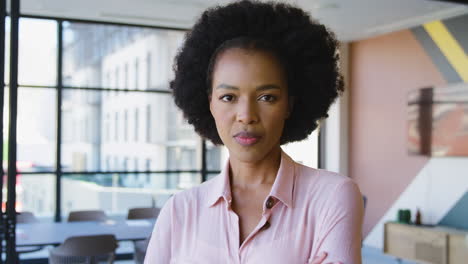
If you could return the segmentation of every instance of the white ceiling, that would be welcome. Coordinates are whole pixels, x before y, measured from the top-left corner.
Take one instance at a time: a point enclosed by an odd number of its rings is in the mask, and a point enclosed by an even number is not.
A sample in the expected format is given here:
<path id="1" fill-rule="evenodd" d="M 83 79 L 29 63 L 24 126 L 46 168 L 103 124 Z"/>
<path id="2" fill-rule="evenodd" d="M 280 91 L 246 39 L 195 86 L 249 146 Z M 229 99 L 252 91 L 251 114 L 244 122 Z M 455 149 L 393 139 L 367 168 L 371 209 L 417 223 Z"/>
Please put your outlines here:
<path id="1" fill-rule="evenodd" d="M 352 41 L 366 38 L 402 29 L 414 27 L 433 20 L 447 18 L 468 13 L 468 5 L 464 5 L 425 0 L 291 0 L 277 0 L 277 1 L 293 3 L 310 12 L 312 16 L 331 28 L 342 42 Z M 205 8 L 218 4 L 230 2 L 229 0 L 79 0 L 21 0 L 21 10 L 22 14 L 114 22 L 182 28 L 189 28 Z"/>

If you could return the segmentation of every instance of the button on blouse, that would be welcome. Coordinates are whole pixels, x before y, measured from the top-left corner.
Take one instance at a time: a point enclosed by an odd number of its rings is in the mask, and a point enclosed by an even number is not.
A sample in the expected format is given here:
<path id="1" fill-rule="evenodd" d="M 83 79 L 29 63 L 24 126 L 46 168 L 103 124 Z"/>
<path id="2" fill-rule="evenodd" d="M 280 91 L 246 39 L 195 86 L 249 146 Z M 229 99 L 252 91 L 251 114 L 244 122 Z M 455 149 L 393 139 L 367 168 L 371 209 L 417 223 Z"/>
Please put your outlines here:
<path id="1" fill-rule="evenodd" d="M 265 204 L 267 209 L 271 209 L 273 207 L 274 203 L 274 201 L 272 197 L 269 197 L 266 202 L 266 204 Z"/>

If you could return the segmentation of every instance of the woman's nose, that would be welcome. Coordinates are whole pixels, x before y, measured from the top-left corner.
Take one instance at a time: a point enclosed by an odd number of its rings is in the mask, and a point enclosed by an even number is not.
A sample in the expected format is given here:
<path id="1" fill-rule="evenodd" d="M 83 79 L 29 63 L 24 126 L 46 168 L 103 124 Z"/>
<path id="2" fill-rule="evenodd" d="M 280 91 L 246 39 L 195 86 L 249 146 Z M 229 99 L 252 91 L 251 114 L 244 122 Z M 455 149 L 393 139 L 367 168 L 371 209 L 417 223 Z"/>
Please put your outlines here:
<path id="1" fill-rule="evenodd" d="M 249 124 L 253 124 L 257 122 L 258 122 L 259 118 L 258 119 L 258 114 L 255 103 L 251 102 L 239 102 L 237 112 L 237 121 L 242 123 L 246 125 Z"/>

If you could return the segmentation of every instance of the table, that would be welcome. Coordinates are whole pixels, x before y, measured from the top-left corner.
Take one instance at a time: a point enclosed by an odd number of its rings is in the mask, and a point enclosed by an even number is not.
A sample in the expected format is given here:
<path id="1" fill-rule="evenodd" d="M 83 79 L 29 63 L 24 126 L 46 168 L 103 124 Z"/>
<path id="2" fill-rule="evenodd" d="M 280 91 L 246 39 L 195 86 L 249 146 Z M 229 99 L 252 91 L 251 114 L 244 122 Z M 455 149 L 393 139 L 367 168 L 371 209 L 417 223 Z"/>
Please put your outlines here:
<path id="1" fill-rule="evenodd" d="M 466 264 L 468 257 L 468 231 L 438 226 L 431 227 L 410 225 L 391 222 L 387 222 L 384 228 L 384 253 L 401 258 L 424 262 L 424 263 L 447 264 Z"/>
<path id="2" fill-rule="evenodd" d="M 16 243 L 17 247 L 34 246 L 59 245 L 65 241 L 68 237 L 75 236 L 97 235 L 108 234 L 115 234 L 117 241 L 130 241 L 143 240 L 149 237 L 152 231 L 155 221 L 153 220 L 131 220 L 119 221 L 109 220 L 105 222 L 75 222 L 41 223 L 18 223 L 16 227 Z"/>

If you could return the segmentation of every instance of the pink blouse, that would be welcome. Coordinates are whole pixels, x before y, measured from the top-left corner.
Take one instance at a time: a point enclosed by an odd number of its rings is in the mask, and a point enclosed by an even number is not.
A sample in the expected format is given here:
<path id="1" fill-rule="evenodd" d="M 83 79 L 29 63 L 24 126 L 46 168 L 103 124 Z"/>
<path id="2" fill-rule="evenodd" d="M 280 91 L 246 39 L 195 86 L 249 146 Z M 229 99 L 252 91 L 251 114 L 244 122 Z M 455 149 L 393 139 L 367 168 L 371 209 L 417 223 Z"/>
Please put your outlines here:
<path id="1" fill-rule="evenodd" d="M 218 176 L 194 188 L 177 194 L 170 198 L 163 208 L 156 223 L 147 251 L 144 264 L 189 263 L 217 264 L 224 263 L 250 264 L 273 263 L 281 264 L 290 263 L 304 264 L 311 262 L 316 255 L 323 251 L 329 253 L 325 263 L 339 261 L 346 264 L 361 264 L 361 229 L 363 214 L 363 204 L 360 192 L 356 184 L 348 178 L 332 172 L 310 168 L 294 162 L 288 155 L 283 152 L 278 173 L 269 195 L 264 202 L 263 214 L 259 223 L 239 247 L 239 218 L 230 207 L 231 197 L 229 178 L 229 161 Z"/>

